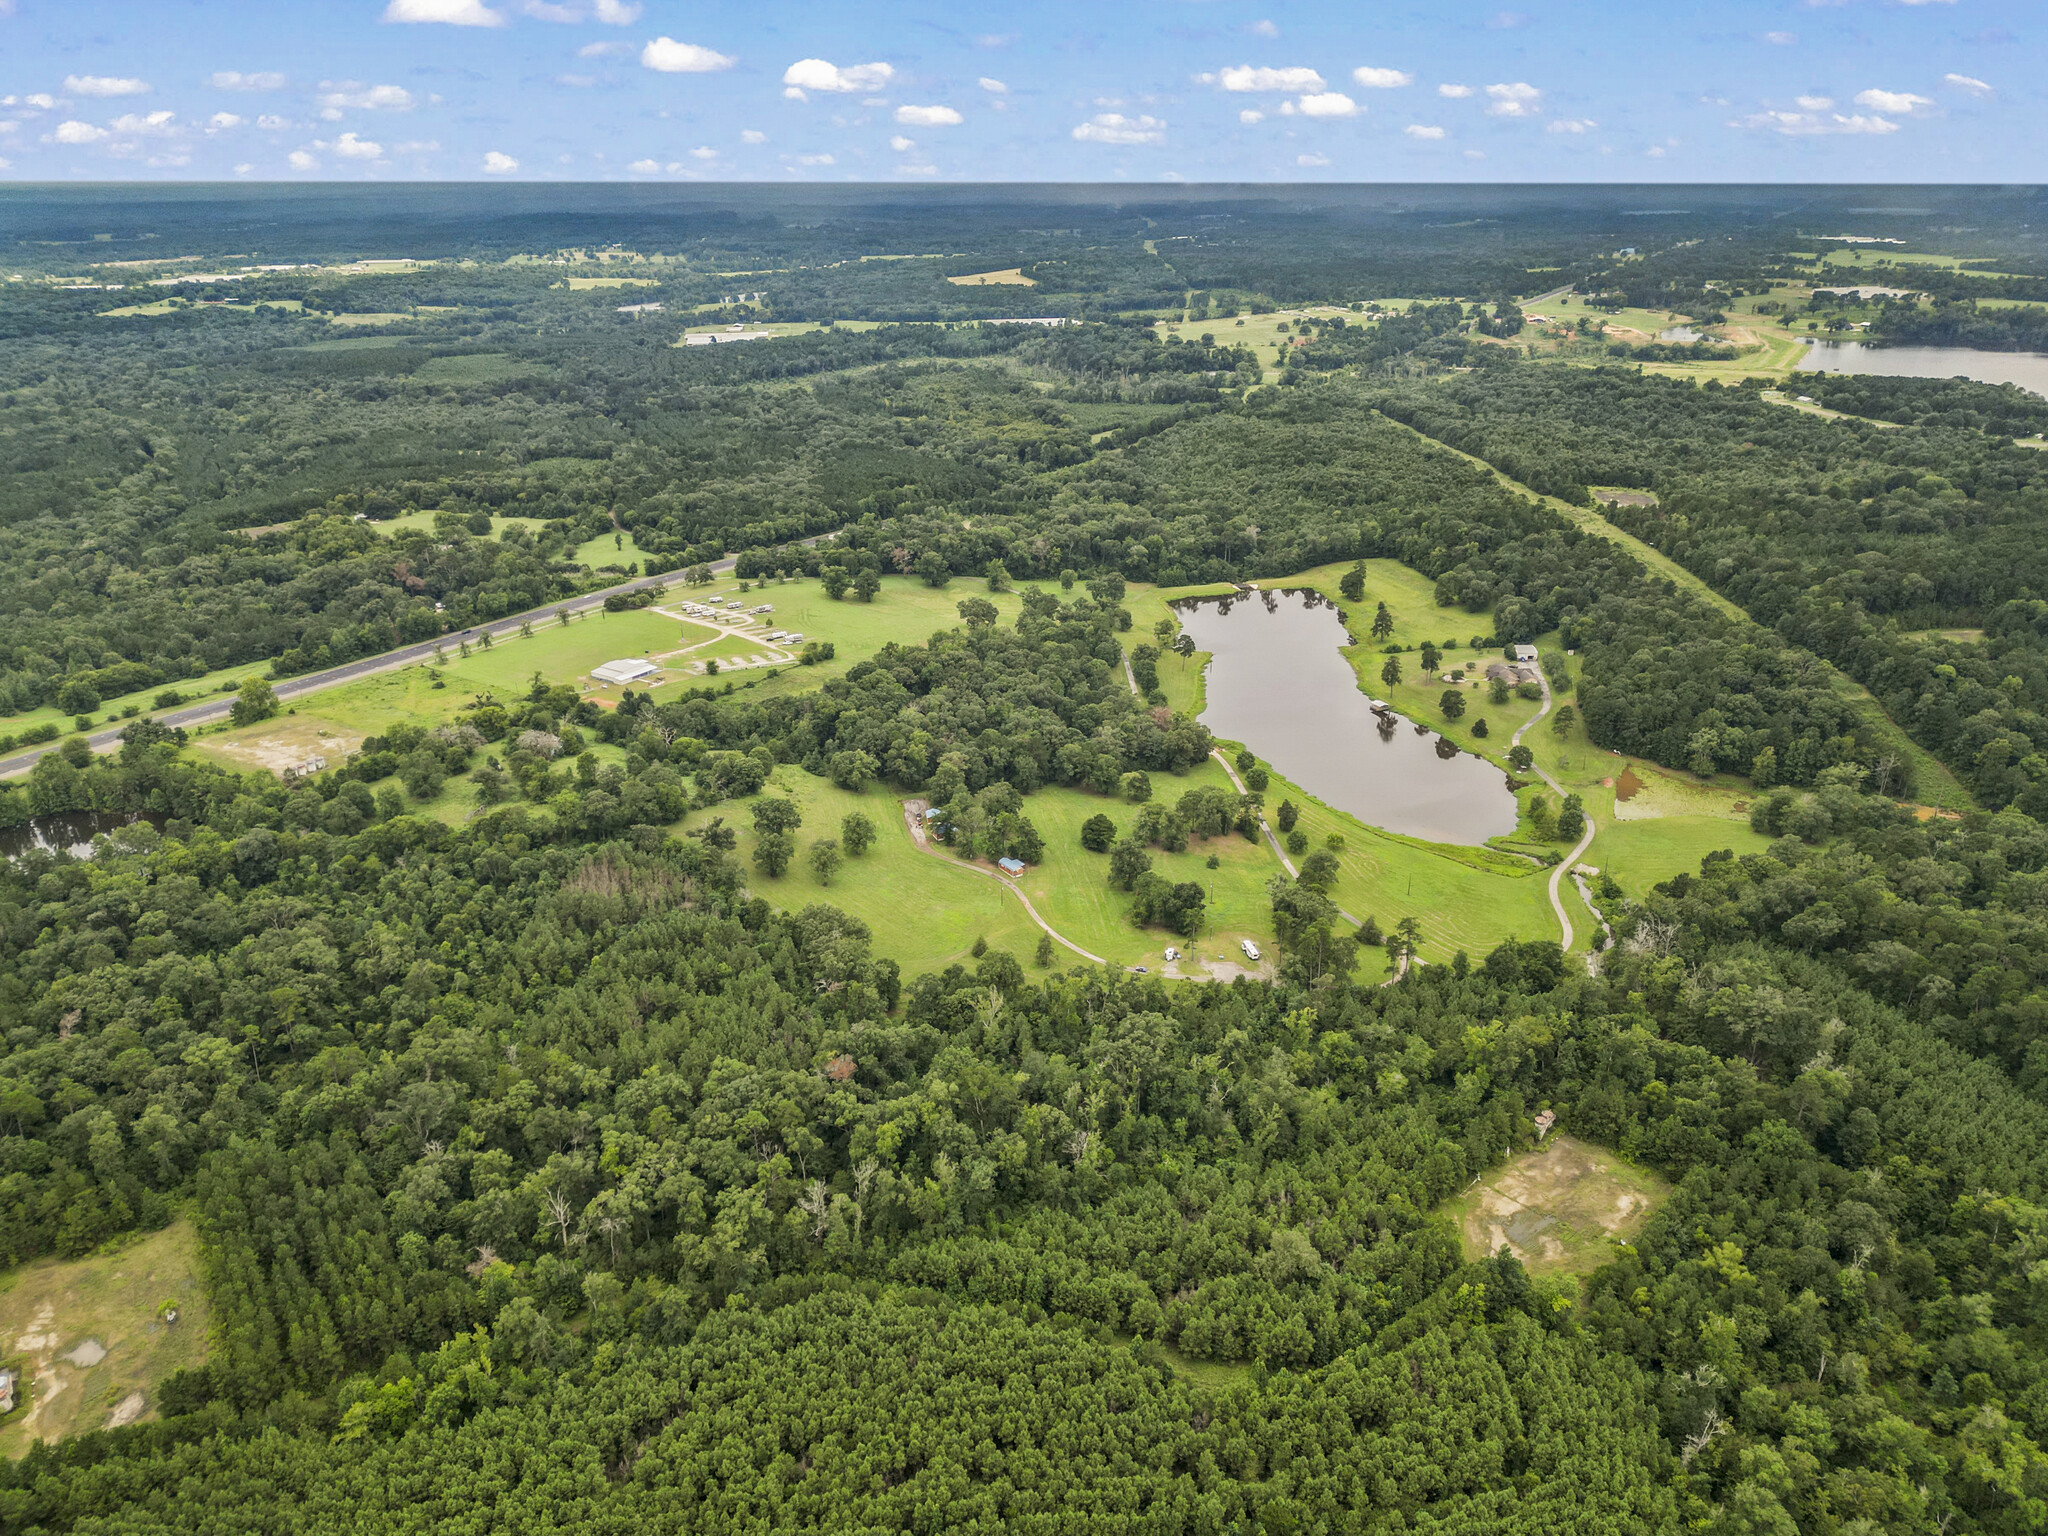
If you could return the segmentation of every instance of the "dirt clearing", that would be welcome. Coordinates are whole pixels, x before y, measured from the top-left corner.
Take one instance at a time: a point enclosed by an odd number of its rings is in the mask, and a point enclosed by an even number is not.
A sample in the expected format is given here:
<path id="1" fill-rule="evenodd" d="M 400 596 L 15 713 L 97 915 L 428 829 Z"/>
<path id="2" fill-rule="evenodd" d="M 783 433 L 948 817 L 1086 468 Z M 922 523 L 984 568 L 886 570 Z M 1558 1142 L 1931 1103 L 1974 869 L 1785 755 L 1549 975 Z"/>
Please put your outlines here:
<path id="1" fill-rule="evenodd" d="M 1534 1273 L 1586 1274 L 1613 1257 L 1615 1241 L 1630 1239 L 1669 1194 L 1669 1186 L 1655 1175 L 1632 1166 L 1610 1151 L 1553 1132 L 1539 1149 L 1519 1155 L 1488 1174 L 1451 1207 L 1467 1257 L 1477 1259 L 1506 1247 Z"/>

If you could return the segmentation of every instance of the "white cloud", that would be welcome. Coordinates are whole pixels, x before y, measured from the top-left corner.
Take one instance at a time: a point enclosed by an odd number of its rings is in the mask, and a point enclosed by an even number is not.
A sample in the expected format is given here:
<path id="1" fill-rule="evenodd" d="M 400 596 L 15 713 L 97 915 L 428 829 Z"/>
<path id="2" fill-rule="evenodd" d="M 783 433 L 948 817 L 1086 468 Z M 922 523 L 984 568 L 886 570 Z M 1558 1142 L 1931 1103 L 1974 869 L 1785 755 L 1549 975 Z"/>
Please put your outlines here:
<path id="1" fill-rule="evenodd" d="M 1797 44 L 1798 38 L 1796 34 L 1784 31 L 1771 31 L 1763 35 L 1765 41 L 1777 46 L 1792 46 Z"/>
<path id="2" fill-rule="evenodd" d="M 583 20 L 581 11 L 570 6 L 550 3 L 546 0 L 524 0 L 523 13 L 532 18 L 557 23 L 573 23 Z"/>
<path id="3" fill-rule="evenodd" d="M 320 163 L 315 156 L 304 150 L 295 150 L 288 155 L 288 162 L 292 169 L 305 172 L 317 169 Z"/>
<path id="4" fill-rule="evenodd" d="M 695 44 L 679 42 L 667 36 L 662 36 L 646 44 L 639 59 L 643 67 L 660 72 L 675 73 L 709 73 L 731 68 L 736 62 L 735 58 Z"/>
<path id="5" fill-rule="evenodd" d="M 486 153 L 483 159 L 482 168 L 486 174 L 501 175 L 513 173 L 519 169 L 519 162 L 516 158 L 498 151 L 494 150 Z"/>
<path id="6" fill-rule="evenodd" d="M 214 89 L 248 91 L 272 91 L 280 89 L 286 84 L 286 78 L 281 72 L 263 72 L 245 73 L 237 71 L 219 71 L 210 76 L 209 83 Z"/>
<path id="7" fill-rule="evenodd" d="M 116 134 L 160 136 L 174 131 L 172 125 L 175 114 L 168 110 L 160 110 L 145 114 L 124 114 L 114 119 L 107 127 Z"/>
<path id="8" fill-rule="evenodd" d="M 351 131 L 342 134 L 331 146 L 335 153 L 345 158 L 374 161 L 383 158 L 383 146 L 376 142 L 359 138 L 355 132 Z"/>
<path id="9" fill-rule="evenodd" d="M 1451 99 L 1461 99 L 1468 98 L 1473 95 L 1473 88 L 1467 85 L 1460 84 L 1444 83 L 1437 86 L 1437 92 L 1440 97 Z"/>
<path id="10" fill-rule="evenodd" d="M 1873 88 L 1859 92 L 1855 98 L 1856 103 L 1877 112 L 1904 115 L 1935 104 L 1932 99 L 1909 92 L 1896 92 Z"/>
<path id="11" fill-rule="evenodd" d="M 1275 22 L 1269 19 L 1262 19 L 1250 25 L 1248 29 L 1252 34 L 1271 39 L 1279 38 L 1280 30 Z"/>
<path id="12" fill-rule="evenodd" d="M 1653 145 L 1645 151 L 1646 156 L 1653 158 L 1663 158 L 1667 154 L 1665 147 L 1661 145 Z"/>
<path id="13" fill-rule="evenodd" d="M 1340 118 L 1360 115 L 1363 110 L 1352 97 L 1340 92 L 1323 92 L 1302 96 L 1299 101 L 1287 105 L 1297 107 L 1301 115 L 1317 118 Z"/>
<path id="14" fill-rule="evenodd" d="M 403 111 L 410 110 L 415 104 L 415 99 L 409 91 L 396 85 L 379 85 L 366 88 L 357 81 L 322 81 L 318 101 L 326 113 L 337 117 L 342 109 Z"/>
<path id="15" fill-rule="evenodd" d="M 784 85 L 798 91 L 814 90 L 837 93 L 863 93 L 884 90 L 895 75 L 894 67 L 883 62 L 850 65 L 843 68 L 819 58 L 806 58 L 789 65 L 783 77 Z"/>
<path id="16" fill-rule="evenodd" d="M 708 161 L 716 158 L 718 154 L 718 149 L 708 146 L 699 146 L 689 151 L 692 157 L 701 161 Z"/>
<path id="17" fill-rule="evenodd" d="M 22 98 L 23 104 L 30 108 L 38 110 L 53 110 L 57 104 L 56 98 L 47 93 L 34 93 Z"/>
<path id="18" fill-rule="evenodd" d="M 982 90 L 994 95 L 1000 95 L 1007 94 L 1009 88 L 1006 83 L 998 79 L 984 76 L 979 78 L 977 83 Z"/>
<path id="19" fill-rule="evenodd" d="M 392 152 L 399 155 L 420 154 L 437 151 L 442 147 L 437 140 L 412 140 L 398 143 L 392 147 Z"/>
<path id="20" fill-rule="evenodd" d="M 503 15 L 490 9 L 479 0 L 390 0 L 382 17 L 385 22 L 404 23 L 435 23 L 474 27 L 497 27 L 505 24 Z"/>
<path id="21" fill-rule="evenodd" d="M 83 75 L 66 76 L 64 83 L 65 89 L 73 94 L 94 97 L 116 97 L 147 93 L 151 88 L 148 83 L 138 78 Z"/>
<path id="22" fill-rule="evenodd" d="M 1412 84 L 1415 78 L 1412 73 L 1396 69 L 1370 66 L 1359 66 L 1352 71 L 1352 78 L 1360 86 L 1377 89 L 1388 89 L 1404 87 Z"/>
<path id="23" fill-rule="evenodd" d="M 643 7 L 638 3 L 627 3 L 623 0 L 595 0 L 593 19 L 602 24 L 620 26 L 630 25 L 640 17 Z"/>
<path id="24" fill-rule="evenodd" d="M 1217 72 L 1214 76 L 1200 75 L 1195 77 L 1205 86 L 1213 80 L 1227 91 L 1320 91 L 1326 83 L 1321 75 L 1303 65 L 1297 65 L 1284 69 L 1273 69 L 1263 65 L 1239 64 Z"/>
<path id="25" fill-rule="evenodd" d="M 793 157 L 796 164 L 807 167 L 830 166 L 836 164 L 836 157 L 828 152 L 819 154 L 799 155 Z"/>
<path id="26" fill-rule="evenodd" d="M 631 51 L 631 44 L 619 41 L 601 41 L 587 44 L 577 50 L 578 58 L 601 58 L 618 56 Z"/>
<path id="27" fill-rule="evenodd" d="M 1254 125 L 1264 120 L 1265 116 L 1263 112 L 1256 109 L 1246 108 L 1239 112 L 1239 121 L 1246 125 Z"/>
<path id="28" fill-rule="evenodd" d="M 237 114 L 223 111 L 213 114 L 208 121 L 208 128 L 212 131 L 223 131 L 241 126 L 245 120 Z"/>
<path id="29" fill-rule="evenodd" d="M 258 116 L 256 124 L 258 128 L 267 131 L 276 131 L 290 128 L 294 125 L 286 118 L 272 114 Z"/>
<path id="30" fill-rule="evenodd" d="M 234 173 L 239 176 L 245 176 L 251 174 L 255 168 L 253 162 L 240 162 L 233 167 Z"/>
<path id="31" fill-rule="evenodd" d="M 1540 109 L 1542 91 L 1525 82 L 1488 85 L 1486 91 L 1492 102 L 1487 109 L 1489 115 L 1513 118 L 1520 118 L 1535 115 Z"/>
<path id="32" fill-rule="evenodd" d="M 1819 112 L 1831 109 L 1835 104 L 1832 98 L 1819 95 L 1806 95 L 1795 98 L 1795 102 L 1802 110 L 1810 112 Z"/>
<path id="33" fill-rule="evenodd" d="M 1072 137 L 1079 141 L 1121 145 L 1150 144 L 1163 144 L 1165 121 L 1144 114 L 1132 119 L 1115 112 L 1099 114 L 1072 130 Z"/>
<path id="34" fill-rule="evenodd" d="M 108 136 L 106 131 L 92 124 L 76 120 L 69 120 L 59 124 L 52 136 L 54 142 L 61 144 L 78 145 L 93 143 L 104 139 Z"/>
<path id="35" fill-rule="evenodd" d="M 1446 131 L 1443 127 L 1434 125 L 1410 124 L 1402 130 L 1405 135 L 1420 140 L 1435 141 L 1446 138 Z"/>
<path id="36" fill-rule="evenodd" d="M 1774 132 L 1785 136 L 1852 135 L 1881 135 L 1897 131 L 1898 125 L 1880 116 L 1834 114 L 1824 117 L 1816 113 L 1764 110 L 1730 122 L 1731 127 Z"/>
<path id="37" fill-rule="evenodd" d="M 905 136 L 895 135 L 888 141 L 891 149 L 899 154 L 907 152 L 916 147 L 916 141 Z"/>
<path id="38" fill-rule="evenodd" d="M 919 176 L 934 176 L 939 171 L 935 164 L 921 163 L 904 163 L 896 166 L 897 174 Z"/>
<path id="39" fill-rule="evenodd" d="M 742 142 L 749 145 L 758 145 L 766 142 L 767 138 L 765 133 L 758 130 L 748 129 L 741 132 L 740 137 Z"/>
<path id="40" fill-rule="evenodd" d="M 1311 153 L 1303 153 L 1296 157 L 1296 166 L 1307 167 L 1328 166 L 1331 162 L 1327 156 Z"/>
<path id="41" fill-rule="evenodd" d="M 950 106 L 940 105 L 920 106 L 907 104 L 897 108 L 894 117 L 897 122 L 909 126 L 931 127 L 959 125 L 963 120 L 961 114 Z"/>
<path id="42" fill-rule="evenodd" d="M 1987 96 L 1993 94 L 1993 87 L 1980 79 L 1956 73 L 1949 73 L 1943 76 L 1943 83 L 1953 88 L 1959 89 L 1978 96 Z"/>
<path id="43" fill-rule="evenodd" d="M 1598 127 L 1597 122 L 1586 119 L 1557 119 L 1547 124 L 1548 132 L 1581 135 Z"/>
<path id="44" fill-rule="evenodd" d="M 662 168 L 659 162 L 650 158 L 644 158 L 630 163 L 627 168 L 629 172 L 636 174 L 658 174 Z"/>

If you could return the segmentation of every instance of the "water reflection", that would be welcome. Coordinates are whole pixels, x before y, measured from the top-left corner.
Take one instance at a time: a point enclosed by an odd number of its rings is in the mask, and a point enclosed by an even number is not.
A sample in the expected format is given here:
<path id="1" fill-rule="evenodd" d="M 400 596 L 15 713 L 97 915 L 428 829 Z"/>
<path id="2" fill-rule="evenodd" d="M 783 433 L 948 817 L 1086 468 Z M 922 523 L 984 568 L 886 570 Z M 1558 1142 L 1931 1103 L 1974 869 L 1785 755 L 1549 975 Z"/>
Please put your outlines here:
<path id="1" fill-rule="evenodd" d="M 1207 703 L 1201 719 L 1220 736 L 1244 742 L 1283 775 L 1329 804 L 1376 826 L 1434 841 L 1475 845 L 1514 829 L 1517 806 L 1500 770 L 1416 724 L 1411 733 L 1400 733 L 1392 712 L 1376 715 L 1340 648 L 1350 642 L 1335 606 L 1316 592 L 1261 592 L 1216 599 L 1187 599 L 1174 606 L 1197 647 L 1213 654 L 1205 679 Z"/>
<path id="2" fill-rule="evenodd" d="M 1963 348 L 1912 346 L 1878 346 L 1857 342 L 1818 341 L 1804 347 L 1795 370 L 1946 379 L 1960 377 L 1992 384 L 2010 383 L 2048 397 L 2048 355 Z"/>
<path id="3" fill-rule="evenodd" d="M 32 852 L 66 853 L 79 858 L 92 857 L 95 838 L 142 821 L 160 829 L 164 818 L 152 813 L 137 814 L 99 811 L 52 813 L 0 831 L 0 857 L 11 860 Z"/>

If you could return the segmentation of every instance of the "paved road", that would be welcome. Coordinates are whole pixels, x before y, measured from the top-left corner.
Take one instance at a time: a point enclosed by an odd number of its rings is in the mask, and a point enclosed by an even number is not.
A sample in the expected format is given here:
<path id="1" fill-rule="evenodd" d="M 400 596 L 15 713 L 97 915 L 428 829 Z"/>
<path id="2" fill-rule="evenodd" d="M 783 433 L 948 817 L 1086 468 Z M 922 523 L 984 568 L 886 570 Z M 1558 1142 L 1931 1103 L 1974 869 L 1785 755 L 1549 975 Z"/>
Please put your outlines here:
<path id="1" fill-rule="evenodd" d="M 421 642 L 317 672 L 274 682 L 273 689 L 280 702 L 289 702 L 378 673 L 431 659 L 437 649 L 446 650 L 465 640 L 516 633 L 521 624 L 552 621 L 561 610 L 574 615 L 601 608 L 607 597 L 667 585 L 681 578 L 678 572 L 628 581 L 542 607 L 490 621 L 464 631 Z M 222 693 L 177 709 L 145 712 L 168 726 L 190 728 L 227 719 L 235 695 Z M 0 779 L 28 773 L 42 757 L 59 748 L 58 741 L 0 763 Z M 97 753 L 114 749 L 127 721 L 94 731 L 84 737 Z M 737 563 L 734 556 L 709 564 L 713 574 L 730 573 Z M 819 535 L 802 542 L 815 543 L 830 535 Z"/>
<path id="2" fill-rule="evenodd" d="M 1563 878 L 1590 846 L 1597 829 L 1593 818 L 1586 814 L 1584 835 L 1566 858 L 1553 868 L 1548 884 L 1548 896 L 1562 931 L 1561 948 L 1568 953 L 1574 941 L 1574 929 L 1561 898 L 1560 890 Z M 1514 733 L 1510 746 L 1519 745 L 1523 735 L 1550 712 L 1553 702 L 1551 687 L 1539 661 L 1536 670 L 1543 697 L 1542 708 Z M 1567 793 L 1555 779 L 1538 765 L 1532 765 L 1534 772 L 1562 799 Z"/>

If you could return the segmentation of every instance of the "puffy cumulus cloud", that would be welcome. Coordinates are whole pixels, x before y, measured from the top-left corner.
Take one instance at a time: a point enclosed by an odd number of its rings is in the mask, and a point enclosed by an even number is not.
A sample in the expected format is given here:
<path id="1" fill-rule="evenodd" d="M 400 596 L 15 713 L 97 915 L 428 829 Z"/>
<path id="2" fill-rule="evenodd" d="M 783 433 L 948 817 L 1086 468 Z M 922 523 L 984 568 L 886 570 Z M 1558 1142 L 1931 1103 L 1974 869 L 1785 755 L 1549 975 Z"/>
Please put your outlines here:
<path id="1" fill-rule="evenodd" d="M 1370 66 L 1359 66 L 1352 71 L 1352 78 L 1360 86 L 1375 89 L 1390 89 L 1406 87 L 1412 84 L 1415 78 L 1412 73 L 1396 69 Z"/>
<path id="2" fill-rule="evenodd" d="M 807 91 L 848 94 L 876 92 L 885 89 L 894 77 L 894 67 L 884 62 L 873 62 L 842 67 L 820 58 L 807 58 L 795 62 L 786 69 L 783 79 L 785 94 L 801 100 Z"/>
<path id="3" fill-rule="evenodd" d="M 640 63 L 647 69 L 668 73 L 709 73 L 730 69 L 736 62 L 735 58 L 696 44 L 680 42 L 664 35 L 647 43 L 641 52 Z"/>
<path id="4" fill-rule="evenodd" d="M 741 132 L 740 136 L 742 143 L 750 145 L 759 145 L 767 142 L 767 136 L 763 131 L 748 129 Z"/>
<path id="5" fill-rule="evenodd" d="M 1327 156 L 1316 153 L 1304 153 L 1297 155 L 1295 163 L 1300 167 L 1321 167 L 1331 165 L 1331 160 Z"/>
<path id="6" fill-rule="evenodd" d="M 1280 30 L 1275 22 L 1269 19 L 1262 19 L 1252 24 L 1246 29 L 1255 35 L 1270 39 L 1277 39 L 1280 35 Z"/>
<path id="7" fill-rule="evenodd" d="M 1442 83 L 1437 88 L 1437 94 L 1441 97 L 1448 99 L 1463 99 L 1471 97 L 1474 93 L 1473 88 L 1468 85 L 1451 83 Z"/>
<path id="8" fill-rule="evenodd" d="M 919 106 L 906 104 L 898 107 L 894 114 L 895 121 L 906 126 L 933 127 L 958 125 L 963 122 L 962 115 L 950 106 L 940 105 Z"/>
<path id="9" fill-rule="evenodd" d="M 319 104 L 326 115 L 337 116 L 343 109 L 398 111 L 410 110 L 415 104 L 414 96 L 403 87 L 386 84 L 366 87 L 358 81 L 322 81 L 320 87 Z"/>
<path id="10" fill-rule="evenodd" d="M 1244 65 L 1225 68 L 1213 74 L 1206 74 L 1196 77 L 1200 84 L 1217 84 L 1227 92 L 1319 92 L 1325 89 L 1326 81 L 1316 70 L 1306 67 L 1269 67 Z"/>
<path id="11" fill-rule="evenodd" d="M 1078 141 L 1118 145 L 1161 144 L 1164 140 L 1165 121 L 1145 115 L 1132 118 L 1116 112 L 1098 114 L 1073 129 L 1071 136 Z"/>
<path id="12" fill-rule="evenodd" d="M 485 174 L 496 175 L 506 175 L 516 172 L 519 168 L 520 162 L 515 158 L 500 151 L 492 150 L 484 155 L 481 169 Z"/>
<path id="13" fill-rule="evenodd" d="M 209 83 L 214 89 L 264 92 L 282 89 L 286 83 L 286 76 L 280 72 L 271 71 L 247 73 L 229 70 L 215 72 L 209 78 Z"/>
<path id="14" fill-rule="evenodd" d="M 56 143 L 66 145 L 82 145 L 100 142 L 108 137 L 107 130 L 81 120 L 68 120 L 59 124 L 49 138 Z"/>
<path id="15" fill-rule="evenodd" d="M 1005 82 L 991 77 L 984 76 L 979 78 L 977 83 L 982 90 L 992 95 L 1003 95 L 1008 93 L 1009 88 Z"/>
<path id="16" fill-rule="evenodd" d="M 73 74 L 65 77 L 64 88 L 75 95 L 104 98 L 143 94 L 150 91 L 150 85 L 140 78 Z"/>
<path id="17" fill-rule="evenodd" d="M 1485 88 L 1490 101 L 1487 111 L 1490 115 L 1512 118 L 1522 118 L 1535 115 L 1540 111 L 1542 92 L 1525 81 L 1490 85 Z"/>
<path id="18" fill-rule="evenodd" d="M 1803 95 L 1795 98 L 1795 104 L 1804 111 L 1813 112 L 1827 111 L 1835 105 L 1833 98 L 1822 95 Z"/>
<path id="19" fill-rule="evenodd" d="M 643 158 L 630 163 L 627 168 L 630 173 L 646 175 L 657 174 L 663 169 L 659 161 L 649 158 Z"/>
<path id="20" fill-rule="evenodd" d="M 1591 131 L 1598 127 L 1597 121 L 1586 119 L 1557 119 L 1547 124 L 1548 132 L 1581 135 Z"/>
<path id="21" fill-rule="evenodd" d="M 164 137 L 176 132 L 174 112 L 162 109 L 146 114 L 130 113 L 121 115 L 107 125 L 112 134 L 134 137 Z"/>
<path id="22" fill-rule="evenodd" d="M 908 152 L 916 147 L 916 141 L 903 135 L 895 135 L 889 141 L 889 147 L 895 152 L 900 154 Z"/>
<path id="23" fill-rule="evenodd" d="M 715 159 L 719 153 L 716 148 L 709 146 L 699 146 L 690 151 L 692 158 L 702 161 L 707 161 Z"/>
<path id="24" fill-rule="evenodd" d="M 239 162 L 232 169 L 237 176 L 246 176 L 252 174 L 255 168 L 253 162 Z"/>
<path id="25" fill-rule="evenodd" d="M 1854 99 L 1856 104 L 1877 112 L 1904 115 L 1935 105 L 1931 98 L 1908 92 L 1897 92 L 1873 88 L 1859 92 Z"/>
<path id="26" fill-rule="evenodd" d="M 213 114 L 208 120 L 207 127 L 209 132 L 227 131 L 243 125 L 245 119 L 234 113 L 224 111 Z"/>
<path id="27" fill-rule="evenodd" d="M 1745 130 L 1774 132 L 1785 136 L 1854 135 L 1882 135 L 1897 131 L 1897 124 L 1880 116 L 1859 114 L 1849 115 L 1802 111 L 1764 110 L 1731 121 L 1729 126 Z"/>
<path id="28" fill-rule="evenodd" d="M 1332 91 L 1304 95 L 1296 102 L 1289 102 L 1283 106 L 1283 111 L 1291 116 L 1296 109 L 1302 115 L 1315 118 L 1340 118 L 1360 115 L 1363 110 L 1354 99 L 1344 93 Z"/>
<path id="29" fill-rule="evenodd" d="M 1943 76 L 1943 83 L 1952 88 L 1961 90 L 1976 96 L 1988 96 L 1994 93 L 1993 87 L 1983 80 L 1957 73 L 1948 73 Z"/>
<path id="30" fill-rule="evenodd" d="M 1446 138 L 1446 131 L 1442 126 L 1419 124 L 1409 124 L 1402 129 L 1404 135 L 1418 140 L 1429 141 L 1437 141 Z"/>
<path id="31" fill-rule="evenodd" d="M 304 149 L 292 151 L 287 157 L 288 163 L 292 169 L 302 172 L 309 172 L 319 168 L 320 163 L 316 156 Z"/>
<path id="32" fill-rule="evenodd" d="M 625 0 L 594 0 L 593 19 L 602 24 L 620 26 L 630 25 L 639 19 L 643 8 L 640 3 L 629 3 Z"/>
<path id="33" fill-rule="evenodd" d="M 1238 116 L 1241 123 L 1247 125 L 1254 125 L 1264 120 L 1265 113 L 1256 109 L 1249 108 L 1240 110 Z"/>
<path id="34" fill-rule="evenodd" d="M 383 14 L 383 21 L 397 23 L 437 23 L 457 26 L 495 28 L 505 25 L 505 17 L 477 0 L 390 0 Z"/>
<path id="35" fill-rule="evenodd" d="M 380 143 L 360 138 L 353 130 L 342 134 L 331 146 L 333 152 L 344 158 L 368 161 L 381 160 L 385 151 Z"/>

